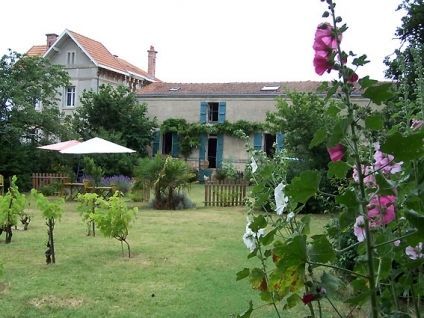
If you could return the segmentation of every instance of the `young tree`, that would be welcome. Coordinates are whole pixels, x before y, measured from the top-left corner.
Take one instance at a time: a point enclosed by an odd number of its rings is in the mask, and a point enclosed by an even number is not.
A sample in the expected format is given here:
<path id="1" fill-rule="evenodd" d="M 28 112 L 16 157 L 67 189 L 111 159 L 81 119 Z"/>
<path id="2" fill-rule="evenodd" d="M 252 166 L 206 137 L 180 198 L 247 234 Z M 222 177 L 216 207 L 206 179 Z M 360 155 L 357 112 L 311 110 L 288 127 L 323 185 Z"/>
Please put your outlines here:
<path id="1" fill-rule="evenodd" d="M 93 215 L 92 216 L 101 232 L 107 237 L 112 237 L 121 242 L 122 253 L 124 256 L 123 243 L 127 245 L 129 259 L 131 256 L 130 246 L 127 240 L 128 232 L 130 224 L 133 220 L 138 211 L 136 207 L 129 209 L 120 192 L 118 190 L 114 195 L 107 200 L 100 198 L 97 199 L 97 203 L 99 207 L 99 212 Z"/>
<path id="2" fill-rule="evenodd" d="M 0 197 L 0 235 L 4 230 L 6 237 L 5 242 L 6 244 L 10 243 L 13 235 L 12 231 L 12 227 L 17 225 L 18 217 L 23 214 L 26 202 L 25 195 L 21 194 L 18 189 L 16 185 L 17 177 L 13 176 L 9 189 L 5 195 Z"/>
<path id="3" fill-rule="evenodd" d="M 78 194 L 77 199 L 80 203 L 77 209 L 80 213 L 82 217 L 83 221 L 85 221 L 87 225 L 87 236 L 95 236 L 95 215 L 99 204 L 98 201 L 98 195 L 95 193 L 87 193 L 83 194 Z"/>
<path id="4" fill-rule="evenodd" d="M 66 137 L 69 133 L 65 125 L 61 125 L 61 117 L 56 105 L 58 95 L 57 92 L 60 87 L 67 85 L 69 78 L 67 72 L 57 65 L 51 65 L 48 60 L 38 57 L 23 57 L 17 53 L 11 51 L 0 58 L 0 173 L 8 177 L 12 175 L 28 175 L 39 166 L 46 166 L 44 162 L 34 159 L 37 154 L 35 148 L 42 138 L 48 139 L 53 136 Z M 25 178 L 18 178 L 21 183 Z"/>
<path id="5" fill-rule="evenodd" d="M 47 264 L 55 263 L 56 257 L 55 259 L 54 229 L 56 220 L 60 218 L 63 213 L 64 203 L 64 199 L 59 199 L 52 201 L 46 198 L 43 194 L 32 188 L 31 193 L 35 199 L 38 207 L 41 211 L 46 220 L 46 224 L 48 228 L 48 240 L 46 245 L 47 249 L 45 253 L 46 259 Z"/>

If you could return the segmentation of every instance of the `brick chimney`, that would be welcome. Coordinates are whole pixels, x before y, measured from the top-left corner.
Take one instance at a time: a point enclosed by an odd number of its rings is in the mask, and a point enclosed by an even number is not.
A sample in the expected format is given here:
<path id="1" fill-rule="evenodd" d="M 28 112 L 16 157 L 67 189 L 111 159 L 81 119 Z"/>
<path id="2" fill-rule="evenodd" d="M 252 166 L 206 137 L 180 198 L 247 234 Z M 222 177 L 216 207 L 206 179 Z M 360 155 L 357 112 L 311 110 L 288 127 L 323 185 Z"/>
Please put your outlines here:
<path id="1" fill-rule="evenodd" d="M 155 50 L 153 46 L 150 46 L 150 49 L 146 52 L 148 52 L 148 75 L 155 77 L 156 58 L 156 54 L 159 52 L 155 51 Z"/>
<path id="2" fill-rule="evenodd" d="M 58 35 L 54 33 L 48 33 L 50 34 L 46 34 L 47 46 L 47 48 L 50 48 L 57 39 L 58 37 Z"/>

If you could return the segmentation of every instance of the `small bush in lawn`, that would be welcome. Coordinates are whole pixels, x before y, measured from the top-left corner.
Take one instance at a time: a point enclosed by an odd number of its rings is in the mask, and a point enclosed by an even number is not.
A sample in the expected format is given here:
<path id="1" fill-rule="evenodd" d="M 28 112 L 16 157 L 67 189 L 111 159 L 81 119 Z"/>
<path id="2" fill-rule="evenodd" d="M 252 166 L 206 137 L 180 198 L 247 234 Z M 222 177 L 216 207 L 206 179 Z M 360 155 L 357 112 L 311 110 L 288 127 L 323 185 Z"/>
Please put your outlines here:
<path id="1" fill-rule="evenodd" d="M 115 176 L 104 177 L 102 178 L 101 183 L 102 186 L 107 186 L 116 187 L 116 189 L 125 194 L 129 192 L 132 188 L 133 182 L 132 178 L 122 175 L 113 175 Z"/>
<path id="2" fill-rule="evenodd" d="M 196 207 L 196 204 L 189 199 L 186 193 L 175 193 L 173 196 L 172 201 L 172 205 L 175 206 L 175 210 L 191 209 Z M 154 208 L 157 204 L 156 198 L 155 198 L 150 201 L 149 206 L 150 208 Z"/>
<path id="3" fill-rule="evenodd" d="M 216 174 L 215 176 L 217 180 L 226 180 L 224 179 L 230 180 L 234 180 L 238 178 L 239 178 L 239 174 L 235 167 L 231 161 L 224 161 L 221 168 L 216 169 Z"/>
<path id="4" fill-rule="evenodd" d="M 38 190 L 45 196 L 52 196 L 60 192 L 60 184 L 56 182 L 53 183 L 44 185 Z"/>

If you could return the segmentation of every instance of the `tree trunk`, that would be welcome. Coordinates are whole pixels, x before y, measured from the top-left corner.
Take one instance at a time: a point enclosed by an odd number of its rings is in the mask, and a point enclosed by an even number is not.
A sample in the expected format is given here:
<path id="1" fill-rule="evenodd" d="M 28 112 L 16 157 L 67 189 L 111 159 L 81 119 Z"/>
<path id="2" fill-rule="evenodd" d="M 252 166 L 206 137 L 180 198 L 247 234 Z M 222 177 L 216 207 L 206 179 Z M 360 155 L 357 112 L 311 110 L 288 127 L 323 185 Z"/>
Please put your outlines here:
<path id="1" fill-rule="evenodd" d="M 6 235 L 5 242 L 7 244 L 11 243 L 12 235 L 13 237 L 12 229 L 12 225 L 8 225 L 4 227 L 5 235 Z"/>
<path id="2" fill-rule="evenodd" d="M 49 229 L 48 232 L 49 236 L 50 250 L 51 260 L 54 265 L 55 263 L 55 255 L 54 238 L 53 234 L 54 226 L 54 219 L 52 218 L 51 217 L 48 221 L 48 225 Z"/>

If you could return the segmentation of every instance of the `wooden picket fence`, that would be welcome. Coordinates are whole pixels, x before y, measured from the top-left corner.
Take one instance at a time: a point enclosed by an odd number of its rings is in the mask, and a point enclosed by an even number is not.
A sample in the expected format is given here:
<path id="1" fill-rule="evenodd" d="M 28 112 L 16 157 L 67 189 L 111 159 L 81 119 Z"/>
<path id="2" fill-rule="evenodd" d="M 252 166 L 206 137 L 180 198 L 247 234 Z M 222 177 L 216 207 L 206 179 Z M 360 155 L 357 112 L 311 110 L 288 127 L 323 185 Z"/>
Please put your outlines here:
<path id="1" fill-rule="evenodd" d="M 44 186 L 56 183 L 61 184 L 68 182 L 69 182 L 69 178 L 66 174 L 56 173 L 33 173 L 32 176 L 32 187 L 35 189 L 39 190 Z"/>
<path id="2" fill-rule="evenodd" d="M 222 181 L 205 181 L 205 206 L 220 206 L 224 207 L 233 206 L 241 206 L 245 204 L 245 200 L 248 183 L 247 182 L 238 180 L 232 181 L 224 180 Z"/>

